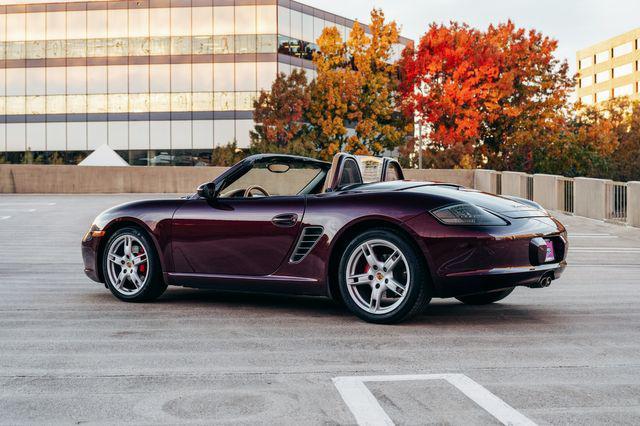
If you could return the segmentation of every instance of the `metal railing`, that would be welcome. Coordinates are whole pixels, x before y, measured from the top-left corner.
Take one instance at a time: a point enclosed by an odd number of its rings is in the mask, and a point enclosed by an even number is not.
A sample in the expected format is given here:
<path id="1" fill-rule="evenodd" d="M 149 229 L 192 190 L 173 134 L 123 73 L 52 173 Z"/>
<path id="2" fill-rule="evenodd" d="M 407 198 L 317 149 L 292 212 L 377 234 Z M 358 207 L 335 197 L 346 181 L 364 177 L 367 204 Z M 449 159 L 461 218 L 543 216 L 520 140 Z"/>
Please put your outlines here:
<path id="1" fill-rule="evenodd" d="M 610 182 L 606 184 L 606 197 L 605 201 L 606 205 L 606 210 L 605 212 L 607 220 L 626 222 L 627 216 L 627 184 L 622 182 Z"/>
<path id="2" fill-rule="evenodd" d="M 570 214 L 574 214 L 574 180 L 570 178 L 564 178 L 564 177 L 559 180 L 560 184 L 560 210 L 565 213 Z"/>
<path id="3" fill-rule="evenodd" d="M 527 175 L 526 178 L 526 191 L 525 195 L 526 199 L 533 201 L 534 197 L 534 176 L 532 175 Z"/>

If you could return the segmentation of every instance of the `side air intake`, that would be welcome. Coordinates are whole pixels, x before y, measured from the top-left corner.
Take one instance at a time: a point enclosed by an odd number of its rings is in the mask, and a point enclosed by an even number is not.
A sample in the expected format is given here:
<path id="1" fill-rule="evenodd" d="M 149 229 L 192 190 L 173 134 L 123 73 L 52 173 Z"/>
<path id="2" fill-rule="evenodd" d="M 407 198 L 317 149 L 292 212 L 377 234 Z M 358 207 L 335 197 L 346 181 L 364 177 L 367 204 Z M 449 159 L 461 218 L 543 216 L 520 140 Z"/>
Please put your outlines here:
<path id="1" fill-rule="evenodd" d="M 289 262 L 298 263 L 302 261 L 313 248 L 323 234 L 323 226 L 308 226 L 303 229 Z"/>

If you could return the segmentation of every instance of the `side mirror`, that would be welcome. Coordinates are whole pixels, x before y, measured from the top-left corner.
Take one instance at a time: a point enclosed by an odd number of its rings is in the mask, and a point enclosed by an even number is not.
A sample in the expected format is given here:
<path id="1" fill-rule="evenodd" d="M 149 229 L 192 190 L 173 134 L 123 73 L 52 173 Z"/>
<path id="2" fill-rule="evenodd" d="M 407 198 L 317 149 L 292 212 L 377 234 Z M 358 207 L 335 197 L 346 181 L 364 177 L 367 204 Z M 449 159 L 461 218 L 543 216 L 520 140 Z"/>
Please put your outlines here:
<path id="1" fill-rule="evenodd" d="M 202 183 L 198 188 L 197 191 L 198 196 L 204 198 L 208 201 L 212 201 L 216 199 L 218 195 L 215 184 L 212 182 Z"/>

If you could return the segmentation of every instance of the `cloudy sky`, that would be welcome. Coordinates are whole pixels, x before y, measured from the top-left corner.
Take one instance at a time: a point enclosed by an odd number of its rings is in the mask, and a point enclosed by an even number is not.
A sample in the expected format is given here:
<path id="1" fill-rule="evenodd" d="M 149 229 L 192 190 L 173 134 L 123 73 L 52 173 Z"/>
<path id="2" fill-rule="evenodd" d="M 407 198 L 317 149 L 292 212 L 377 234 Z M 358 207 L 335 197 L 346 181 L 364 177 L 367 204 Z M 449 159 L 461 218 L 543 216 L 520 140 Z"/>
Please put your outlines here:
<path id="1" fill-rule="evenodd" d="M 634 0 L 389 0 L 300 0 L 303 2 L 349 18 L 367 21 L 368 12 L 374 7 L 382 8 L 388 17 L 395 20 L 402 25 L 404 35 L 417 40 L 431 22 L 462 21 L 479 28 L 486 28 L 489 23 L 503 22 L 510 18 L 518 25 L 528 28 L 533 28 L 559 40 L 558 57 L 567 59 L 575 72 L 575 54 L 577 50 L 640 26 L 640 0 Z"/>

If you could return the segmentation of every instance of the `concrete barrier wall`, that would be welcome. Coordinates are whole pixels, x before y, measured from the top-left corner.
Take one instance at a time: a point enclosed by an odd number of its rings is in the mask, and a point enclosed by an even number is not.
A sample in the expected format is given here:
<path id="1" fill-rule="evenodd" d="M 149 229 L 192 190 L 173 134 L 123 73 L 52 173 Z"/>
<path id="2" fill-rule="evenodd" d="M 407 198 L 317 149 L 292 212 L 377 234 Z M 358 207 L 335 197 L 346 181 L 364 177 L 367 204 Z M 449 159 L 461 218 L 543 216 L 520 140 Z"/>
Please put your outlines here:
<path id="1" fill-rule="evenodd" d="M 470 188 L 474 188 L 474 178 L 476 170 L 470 169 L 404 169 L 405 178 L 417 181 L 424 181 L 450 183 L 461 185 Z"/>
<path id="2" fill-rule="evenodd" d="M 193 193 L 198 185 L 212 180 L 225 171 L 225 167 L 95 167 L 88 166 L 82 167 L 67 165 L 6 165 L 0 165 L 0 193 Z M 404 172 L 408 179 L 420 181 L 433 181 L 453 183 L 473 188 L 474 178 L 474 170 L 421 170 L 409 169 Z M 278 186 L 278 190 L 286 190 Z M 292 184 L 298 184 L 296 179 Z M 270 185 L 266 182 L 265 187 Z"/>
<path id="3" fill-rule="evenodd" d="M 535 174 L 533 178 L 534 179 L 533 194 L 533 200 L 541 205 L 546 209 L 553 210 L 559 210 L 561 203 L 561 198 L 563 194 L 561 186 L 561 176 L 542 174 Z"/>
<path id="4" fill-rule="evenodd" d="M 210 181 L 227 169 L 222 167 L 91 167 L 84 167 L 61 165 L 0 165 L 0 193 L 193 193 L 198 185 L 204 182 Z"/>
<path id="5" fill-rule="evenodd" d="M 526 196 L 526 180 L 527 174 L 520 172 L 502 172 L 502 194 L 507 195 L 515 196 L 523 198 L 527 197 Z"/>
<path id="6" fill-rule="evenodd" d="M 222 167 L 84 167 L 61 165 L 18 165 L 2 164 L 0 168 L 0 193 L 145 193 L 193 193 L 199 184 L 213 180 L 228 168 Z M 491 193 L 496 193 L 497 172 L 491 170 L 437 169 L 406 169 L 405 176 L 411 180 L 453 183 Z M 607 186 L 611 181 L 602 179 L 576 178 L 574 185 L 574 211 L 575 215 L 598 219 L 606 219 Z M 533 199 L 549 210 L 557 210 L 561 207 L 562 181 L 560 176 L 539 174 L 534 176 Z M 526 197 L 527 174 L 517 172 L 502 172 L 502 194 Z M 629 182 L 627 192 L 627 224 L 640 227 L 640 182 Z M 278 191 L 288 191 L 278 183 L 265 180 L 267 189 L 272 186 Z M 297 185 L 308 177 L 301 175 L 299 179 L 291 179 L 291 185 Z"/>
<path id="7" fill-rule="evenodd" d="M 494 194 L 497 193 L 497 180 L 499 173 L 493 170 L 476 169 L 478 170 L 475 170 L 473 187 L 478 190 L 481 191 Z"/>
<path id="8" fill-rule="evenodd" d="M 575 178 L 574 188 L 575 200 L 574 211 L 576 215 L 601 220 L 606 218 L 606 187 L 607 183 L 612 181 L 603 179 L 584 178 Z"/>
<path id="9" fill-rule="evenodd" d="M 627 193 L 627 223 L 632 226 L 640 227 L 640 182 L 636 181 L 628 182 Z"/>

